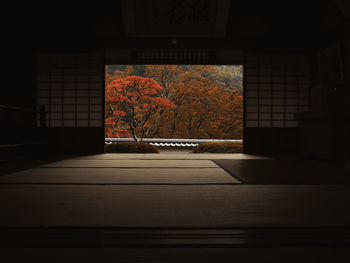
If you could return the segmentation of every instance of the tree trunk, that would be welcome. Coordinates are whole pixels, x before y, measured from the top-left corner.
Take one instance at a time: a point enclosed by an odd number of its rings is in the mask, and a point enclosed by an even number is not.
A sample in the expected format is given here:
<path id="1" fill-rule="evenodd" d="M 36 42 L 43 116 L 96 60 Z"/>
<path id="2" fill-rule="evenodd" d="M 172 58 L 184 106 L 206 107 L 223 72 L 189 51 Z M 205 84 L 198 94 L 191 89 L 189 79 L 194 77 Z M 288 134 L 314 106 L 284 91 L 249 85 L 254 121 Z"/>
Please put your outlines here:
<path id="1" fill-rule="evenodd" d="M 139 142 L 139 140 L 136 135 L 135 128 L 133 123 L 133 119 L 131 122 L 129 122 L 130 129 L 132 133 L 133 139 L 134 137 L 135 142 Z"/>
<path id="2" fill-rule="evenodd" d="M 151 136 L 151 138 L 154 138 L 157 133 L 158 135 L 158 130 L 159 128 L 158 123 L 162 114 L 165 112 L 165 107 L 163 107 L 156 118 L 154 123 L 155 127 L 154 131 Z"/>

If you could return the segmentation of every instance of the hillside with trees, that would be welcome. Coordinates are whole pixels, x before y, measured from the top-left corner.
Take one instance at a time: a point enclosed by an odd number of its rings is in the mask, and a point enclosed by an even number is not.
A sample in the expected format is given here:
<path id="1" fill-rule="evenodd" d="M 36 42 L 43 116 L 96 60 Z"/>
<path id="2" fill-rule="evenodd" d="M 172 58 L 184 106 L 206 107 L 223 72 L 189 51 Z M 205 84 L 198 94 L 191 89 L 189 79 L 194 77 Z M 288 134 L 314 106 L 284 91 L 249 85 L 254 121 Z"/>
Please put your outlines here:
<path id="1" fill-rule="evenodd" d="M 238 139 L 242 138 L 243 110 L 242 83 L 242 66 L 182 65 L 111 65 L 106 67 L 106 106 L 105 110 L 106 122 L 106 137 L 115 138 L 132 137 L 136 140 L 142 140 L 142 138 L 189 138 Z"/>

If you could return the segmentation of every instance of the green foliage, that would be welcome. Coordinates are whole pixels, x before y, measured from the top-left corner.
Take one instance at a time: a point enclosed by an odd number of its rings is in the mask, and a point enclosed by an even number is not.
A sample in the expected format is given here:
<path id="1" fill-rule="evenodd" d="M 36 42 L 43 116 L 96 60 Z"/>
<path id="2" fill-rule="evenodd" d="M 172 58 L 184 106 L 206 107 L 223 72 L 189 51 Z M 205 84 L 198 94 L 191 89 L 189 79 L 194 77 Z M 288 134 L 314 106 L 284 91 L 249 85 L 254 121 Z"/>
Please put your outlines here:
<path id="1" fill-rule="evenodd" d="M 213 82 L 217 85 L 222 87 L 228 92 L 229 92 L 236 89 L 239 90 L 241 96 L 242 95 L 243 87 L 243 67 L 238 65 L 234 66 L 228 65 L 221 65 L 219 66 L 213 66 L 216 70 L 215 74 L 212 74 L 210 77 Z"/>
<path id="2" fill-rule="evenodd" d="M 157 147 L 153 145 L 147 143 L 139 142 L 116 142 L 118 143 L 105 144 L 105 152 L 108 153 L 159 153 L 159 151 Z"/>
<path id="3" fill-rule="evenodd" d="M 243 147 L 242 143 L 238 142 L 211 142 L 209 143 L 201 143 L 193 148 L 193 153 L 202 153 L 206 152 L 215 153 L 242 153 Z"/>

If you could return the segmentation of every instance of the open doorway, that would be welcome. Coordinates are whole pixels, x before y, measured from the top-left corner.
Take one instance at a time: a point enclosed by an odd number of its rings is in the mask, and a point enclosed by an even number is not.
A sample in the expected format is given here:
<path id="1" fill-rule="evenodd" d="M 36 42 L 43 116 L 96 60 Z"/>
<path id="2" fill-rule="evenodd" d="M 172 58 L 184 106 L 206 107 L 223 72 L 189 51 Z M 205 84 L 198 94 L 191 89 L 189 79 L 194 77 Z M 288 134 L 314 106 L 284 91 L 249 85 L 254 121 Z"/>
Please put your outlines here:
<path id="1" fill-rule="evenodd" d="M 148 141 L 155 144 L 159 144 L 165 140 L 169 143 L 180 144 L 185 141 L 188 145 L 194 145 L 200 141 L 237 141 L 242 142 L 243 134 L 243 65 L 106 65 L 105 72 L 106 87 L 105 106 L 105 137 L 107 142 L 116 141 Z"/>

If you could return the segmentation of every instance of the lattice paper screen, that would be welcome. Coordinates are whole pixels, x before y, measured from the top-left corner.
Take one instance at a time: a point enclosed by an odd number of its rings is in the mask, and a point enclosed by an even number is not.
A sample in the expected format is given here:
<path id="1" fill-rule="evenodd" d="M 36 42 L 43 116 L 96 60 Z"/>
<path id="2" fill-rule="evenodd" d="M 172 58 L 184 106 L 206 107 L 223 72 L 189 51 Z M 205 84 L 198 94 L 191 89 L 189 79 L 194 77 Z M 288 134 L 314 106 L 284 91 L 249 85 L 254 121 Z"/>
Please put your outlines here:
<path id="1" fill-rule="evenodd" d="M 37 94 L 37 103 L 38 107 L 45 108 L 45 113 L 46 127 L 103 127 L 104 83 L 104 69 L 103 58 L 100 54 L 82 53 L 77 54 L 73 53 L 70 54 L 65 53 L 61 54 L 41 54 L 38 59 Z M 41 126 L 39 111 L 37 117 L 37 125 Z"/>
<path id="2" fill-rule="evenodd" d="M 245 103 L 246 115 L 246 127 L 257 127 L 288 128 L 297 127 L 297 122 L 294 117 L 295 113 L 308 110 L 309 102 L 310 79 L 309 72 L 309 61 L 307 56 L 301 55 L 277 55 L 255 54 L 248 54 L 246 57 L 245 70 L 245 85 L 246 99 Z"/>

